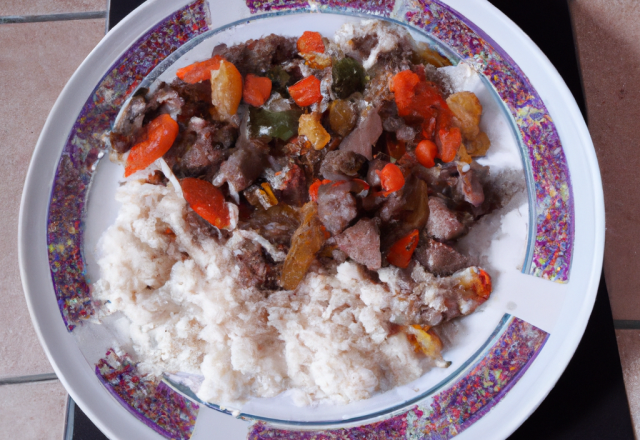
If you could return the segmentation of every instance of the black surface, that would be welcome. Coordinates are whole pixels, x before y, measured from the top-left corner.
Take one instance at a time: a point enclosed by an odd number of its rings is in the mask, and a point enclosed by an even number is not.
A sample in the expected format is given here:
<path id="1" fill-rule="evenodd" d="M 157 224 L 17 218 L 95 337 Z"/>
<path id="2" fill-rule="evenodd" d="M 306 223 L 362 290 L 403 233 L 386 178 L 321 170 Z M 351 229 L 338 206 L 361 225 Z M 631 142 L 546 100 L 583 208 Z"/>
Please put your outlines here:
<path id="1" fill-rule="evenodd" d="M 634 435 L 624 385 L 610 306 L 604 278 L 602 276 L 593 312 L 586 329 L 584 336 L 567 368 L 554 388 L 533 415 L 508 439 L 513 440 L 543 439 L 548 440 L 634 439 Z"/>
<path id="2" fill-rule="evenodd" d="M 101 432 L 71 399 L 69 396 L 70 401 L 68 408 L 69 412 L 73 411 L 73 430 L 70 434 L 68 433 L 64 440 L 108 440 L 106 436 Z"/>
<path id="3" fill-rule="evenodd" d="M 556 386 L 533 414 L 509 439 L 514 440 L 543 439 L 547 440 L 634 439 L 633 430 L 627 402 L 610 307 L 605 283 L 602 277 L 594 309 L 583 338 L 574 356 Z M 521 27 L 544 52 L 560 73 L 572 92 L 585 118 L 586 114 L 579 69 L 576 59 L 569 11 L 565 0 L 539 0 L 535 2 L 526 2 L 510 0 L 489 0 L 499 9 Z M 76 405 L 73 440 L 101 440 L 105 438 L 91 423 Z M 142 2 L 138 0 L 112 0 L 108 23 L 112 27 Z"/>

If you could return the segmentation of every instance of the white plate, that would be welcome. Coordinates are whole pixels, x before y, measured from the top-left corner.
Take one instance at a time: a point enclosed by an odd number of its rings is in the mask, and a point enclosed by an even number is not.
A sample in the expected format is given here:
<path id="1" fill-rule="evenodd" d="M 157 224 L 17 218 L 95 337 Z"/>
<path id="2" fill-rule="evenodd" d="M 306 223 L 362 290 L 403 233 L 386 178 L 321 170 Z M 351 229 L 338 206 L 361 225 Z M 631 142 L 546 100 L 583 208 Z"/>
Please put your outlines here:
<path id="1" fill-rule="evenodd" d="M 95 324 L 85 323 L 68 332 L 79 318 L 71 309 L 90 310 L 74 302 L 72 296 L 87 297 L 83 275 L 95 278 L 91 252 L 100 233 L 113 221 L 116 206 L 112 196 L 119 170 L 105 160 L 96 163 L 100 143 L 90 135 L 109 122 L 122 100 L 144 80 L 172 75 L 176 68 L 205 56 L 217 41 L 237 42 L 269 32 L 297 35 L 310 28 L 329 36 L 341 23 L 365 12 L 409 24 L 418 38 L 440 40 L 453 59 L 464 58 L 487 76 L 477 88 L 485 95 L 485 110 L 514 134 L 503 139 L 505 151 L 521 156 L 529 184 L 529 209 L 518 224 L 530 223 L 530 231 L 495 248 L 500 273 L 494 294 L 481 313 L 464 319 L 462 326 L 467 338 L 448 353 L 452 368 L 428 373 L 417 382 L 345 408 L 298 409 L 281 400 L 257 399 L 241 410 L 262 419 L 275 419 L 283 429 L 324 429 L 362 425 L 360 431 L 380 429 L 370 423 L 381 420 L 388 425 L 407 423 L 413 429 L 425 429 L 427 422 L 461 438 L 504 438 L 514 431 L 549 393 L 575 351 L 593 306 L 601 268 L 604 234 L 604 212 L 599 171 L 587 129 L 569 90 L 543 54 L 516 26 L 484 0 L 446 2 L 453 10 L 430 0 L 418 2 L 383 0 L 363 8 L 363 2 L 320 1 L 308 5 L 305 0 L 179 2 L 160 0 L 145 3 L 109 33 L 74 74 L 52 110 L 34 153 L 23 195 L 19 236 L 21 272 L 27 299 L 36 330 L 58 376 L 76 402 L 110 438 L 160 438 L 157 432 L 178 433 L 188 422 L 157 423 L 158 414 L 133 399 L 115 399 L 95 374 L 95 363 L 104 356 L 111 339 Z M 198 418 L 192 438 L 245 438 L 249 424 L 205 407 L 198 411 L 184 411 L 163 399 L 156 401 L 168 415 Z M 545 259 L 558 245 L 564 246 L 564 257 L 555 252 L 554 264 L 544 268 Z M 496 374 L 497 364 L 509 361 L 511 370 Z M 464 405 L 446 400 L 455 394 L 468 400 Z M 141 55 L 145 40 L 154 58 Z M 488 372 L 492 383 L 473 381 Z M 252 428 L 257 437 L 260 430 L 274 428 L 261 424 Z M 149 59 L 165 59 L 154 71 Z M 128 75 L 113 69 L 121 63 L 129 70 Z M 509 348 L 519 350 L 518 356 L 504 357 Z M 127 403 L 139 406 L 136 418 Z M 533 142 L 531 137 L 543 135 L 544 142 Z M 167 389 L 164 394 L 185 402 Z M 299 438 L 294 431 L 282 438 Z M 345 2 L 360 9 L 339 6 Z M 482 392 L 484 401 L 473 400 Z"/>

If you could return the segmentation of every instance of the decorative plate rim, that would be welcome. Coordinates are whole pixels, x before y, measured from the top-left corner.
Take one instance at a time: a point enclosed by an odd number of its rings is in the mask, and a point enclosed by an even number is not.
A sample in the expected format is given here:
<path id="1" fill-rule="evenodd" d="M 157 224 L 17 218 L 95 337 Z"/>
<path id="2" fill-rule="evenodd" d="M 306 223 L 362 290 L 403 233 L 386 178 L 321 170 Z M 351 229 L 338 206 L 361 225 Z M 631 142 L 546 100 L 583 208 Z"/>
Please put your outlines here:
<path id="1" fill-rule="evenodd" d="M 39 138 L 27 176 L 20 209 L 19 234 L 19 248 L 20 270 L 26 297 L 32 320 L 44 349 L 61 381 L 81 407 L 93 415 L 92 419 L 105 432 L 112 436 L 116 435 L 115 425 L 105 424 L 103 419 L 90 409 L 95 409 L 99 399 L 80 392 L 70 383 L 75 381 L 61 373 L 75 356 L 70 352 L 67 359 L 62 359 L 50 333 L 45 335 L 44 328 L 53 329 L 59 334 L 60 321 L 45 314 L 43 310 L 36 305 L 37 298 L 45 293 L 33 293 L 43 291 L 43 282 L 33 280 L 37 272 L 27 262 L 42 260 L 34 246 L 40 233 L 34 234 L 30 232 L 42 225 L 41 218 L 35 223 L 33 214 L 38 209 L 28 205 L 43 199 L 36 169 L 46 169 L 51 165 L 46 159 L 50 156 L 55 157 L 55 164 L 59 155 L 52 151 L 56 147 L 46 150 L 46 141 L 48 133 L 56 131 L 54 122 L 61 111 L 74 100 L 70 95 L 75 89 L 71 86 L 82 82 L 83 75 L 90 69 L 88 65 L 107 50 L 107 46 L 119 45 L 126 48 L 131 41 L 130 36 L 134 34 L 138 36 L 142 34 L 134 21 L 145 12 L 161 10 L 173 11 L 191 2 L 183 0 L 176 4 L 168 0 L 158 0 L 144 4 L 126 18 L 107 35 L 91 53 L 74 74 L 56 102 Z M 546 68 L 552 76 L 571 114 L 570 118 L 574 124 L 578 122 L 577 132 L 581 139 L 581 149 L 590 168 L 591 179 L 593 184 L 593 204 L 596 205 L 594 224 L 595 235 L 594 254 L 591 267 L 601 268 L 604 239 L 604 214 L 601 181 L 594 150 L 585 124 L 569 91 L 557 72 L 538 48 L 531 43 L 527 48 L 547 62 Z M 566 367 L 582 336 L 590 313 L 586 313 L 584 309 L 592 310 L 600 272 L 592 270 L 587 287 L 587 294 L 582 301 L 583 307 L 578 315 L 581 319 L 571 326 L 570 338 L 566 338 L 563 345 L 569 348 L 560 352 L 562 368 L 556 368 L 556 377 L 551 378 L 552 383 L 547 390 L 538 391 L 539 400 L 532 406 L 528 405 L 527 416 L 531 414 L 551 389 Z M 528 38 L 507 18 L 485 0 L 477 0 L 465 3 L 460 0 L 445 0 L 452 8 L 461 13 L 474 8 L 486 8 L 520 37 Z M 49 278 L 46 288 L 44 290 L 54 290 Z M 525 419 L 521 419 L 512 427 L 511 432 Z M 51 185 L 50 181 L 46 198 L 47 203 Z M 73 338 L 66 341 L 74 344 Z M 68 343 L 64 350 L 69 352 Z M 579 219 L 576 213 L 576 224 Z M 576 237 L 579 232 L 576 226 Z M 478 20 L 474 19 L 474 23 L 478 24 Z M 506 54 L 511 53 L 505 48 Z"/>

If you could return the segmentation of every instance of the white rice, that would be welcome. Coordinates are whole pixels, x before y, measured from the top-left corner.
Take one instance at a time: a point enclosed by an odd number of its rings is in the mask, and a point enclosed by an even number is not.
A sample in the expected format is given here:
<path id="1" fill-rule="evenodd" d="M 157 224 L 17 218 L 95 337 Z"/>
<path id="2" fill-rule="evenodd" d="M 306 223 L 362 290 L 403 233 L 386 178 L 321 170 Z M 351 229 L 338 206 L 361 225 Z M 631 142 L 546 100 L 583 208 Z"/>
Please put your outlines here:
<path id="1" fill-rule="evenodd" d="M 336 276 L 319 273 L 310 274 L 296 292 L 277 291 L 267 298 L 257 289 L 244 287 L 237 281 L 240 269 L 233 256 L 246 239 L 239 230 L 223 247 L 210 237 L 196 235 L 185 220 L 187 203 L 171 189 L 161 186 L 129 181 L 118 190 L 117 199 L 122 205 L 116 223 L 105 232 L 99 244 L 101 279 L 94 285 L 96 298 L 106 301 L 105 311 L 121 311 L 130 322 L 129 331 L 143 373 L 183 372 L 205 376 L 198 395 L 205 400 L 230 406 L 241 404 L 252 396 L 272 397 L 288 389 L 295 389 L 294 398 L 301 405 L 324 399 L 345 404 L 417 379 L 430 367 L 429 361 L 416 354 L 403 334 L 389 336 L 386 330 L 393 296 L 385 284 L 375 284 L 362 277 L 357 265 L 348 261 L 340 265 Z M 382 269 L 381 277 L 393 283 L 394 269 Z M 176 234 L 175 240 L 166 231 L 168 227 Z"/>

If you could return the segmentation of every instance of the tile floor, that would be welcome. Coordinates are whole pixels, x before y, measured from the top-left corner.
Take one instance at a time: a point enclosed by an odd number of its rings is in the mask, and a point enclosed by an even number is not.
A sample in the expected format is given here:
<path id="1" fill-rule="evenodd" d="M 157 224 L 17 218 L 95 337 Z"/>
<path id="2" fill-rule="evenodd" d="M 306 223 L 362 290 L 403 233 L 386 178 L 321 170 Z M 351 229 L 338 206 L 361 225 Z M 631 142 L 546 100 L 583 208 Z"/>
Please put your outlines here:
<path id="1" fill-rule="evenodd" d="M 78 66 L 104 35 L 105 19 L 90 19 L 38 23 L 0 24 L 0 122 L 0 168 L 9 174 L 4 180 L 4 190 L 0 192 L 0 205 L 3 213 L 0 217 L 0 250 L 0 341 L 0 380 L 14 377 L 54 373 L 38 341 L 27 310 L 19 274 L 16 239 L 21 192 L 31 156 L 41 130 L 51 108 L 65 84 Z M 16 439 L 16 431 L 25 439 L 63 439 L 66 392 L 58 381 L 0 386 L 0 440 Z M 68 1 L 51 0 L 29 1 L 1 0 L 0 5 L 0 16 L 26 14 L 43 14 L 106 10 L 107 0 Z"/>
<path id="2" fill-rule="evenodd" d="M 640 324 L 640 302 L 634 296 L 640 286 L 640 272 L 632 266 L 640 246 L 633 246 L 640 210 L 638 203 L 629 203 L 629 196 L 638 197 L 640 174 L 634 173 L 640 163 L 640 155 L 635 154 L 638 147 L 638 122 L 640 112 L 635 104 L 639 96 L 640 70 L 640 3 L 635 0 L 568 0 L 573 18 L 588 110 L 589 124 L 601 166 L 607 209 L 607 247 L 605 253 L 605 270 L 614 318 L 623 324 L 616 332 L 636 433 L 640 435 Z M 0 221 L 0 296 L 0 379 L 49 373 L 53 372 L 32 328 L 20 281 L 15 240 L 22 187 L 32 151 L 51 107 L 68 79 L 84 58 L 103 36 L 105 27 L 104 18 L 40 23 L 0 24 L 0 151 L 0 168 L 9 173 L 0 196 L 3 214 Z M 0 385 L 0 440 L 16 438 L 14 432 L 21 432 L 24 439 L 61 439 L 63 435 L 66 393 L 58 381 Z M 1 0 L 0 17 L 105 11 L 107 0 Z"/>
<path id="3" fill-rule="evenodd" d="M 607 223 L 604 271 L 614 319 L 620 326 L 634 329 L 616 329 L 617 339 L 636 437 L 640 437 L 640 300 L 637 295 L 640 290 L 640 273 L 637 269 L 637 260 L 640 249 L 637 238 L 640 214 L 640 204 L 632 202 L 640 197 L 640 176 L 636 171 L 640 165 L 640 156 L 637 152 L 638 145 L 640 112 L 635 104 L 640 97 L 640 3 L 633 0 L 569 0 L 582 75 L 590 130 L 600 165 L 605 198 Z"/>

